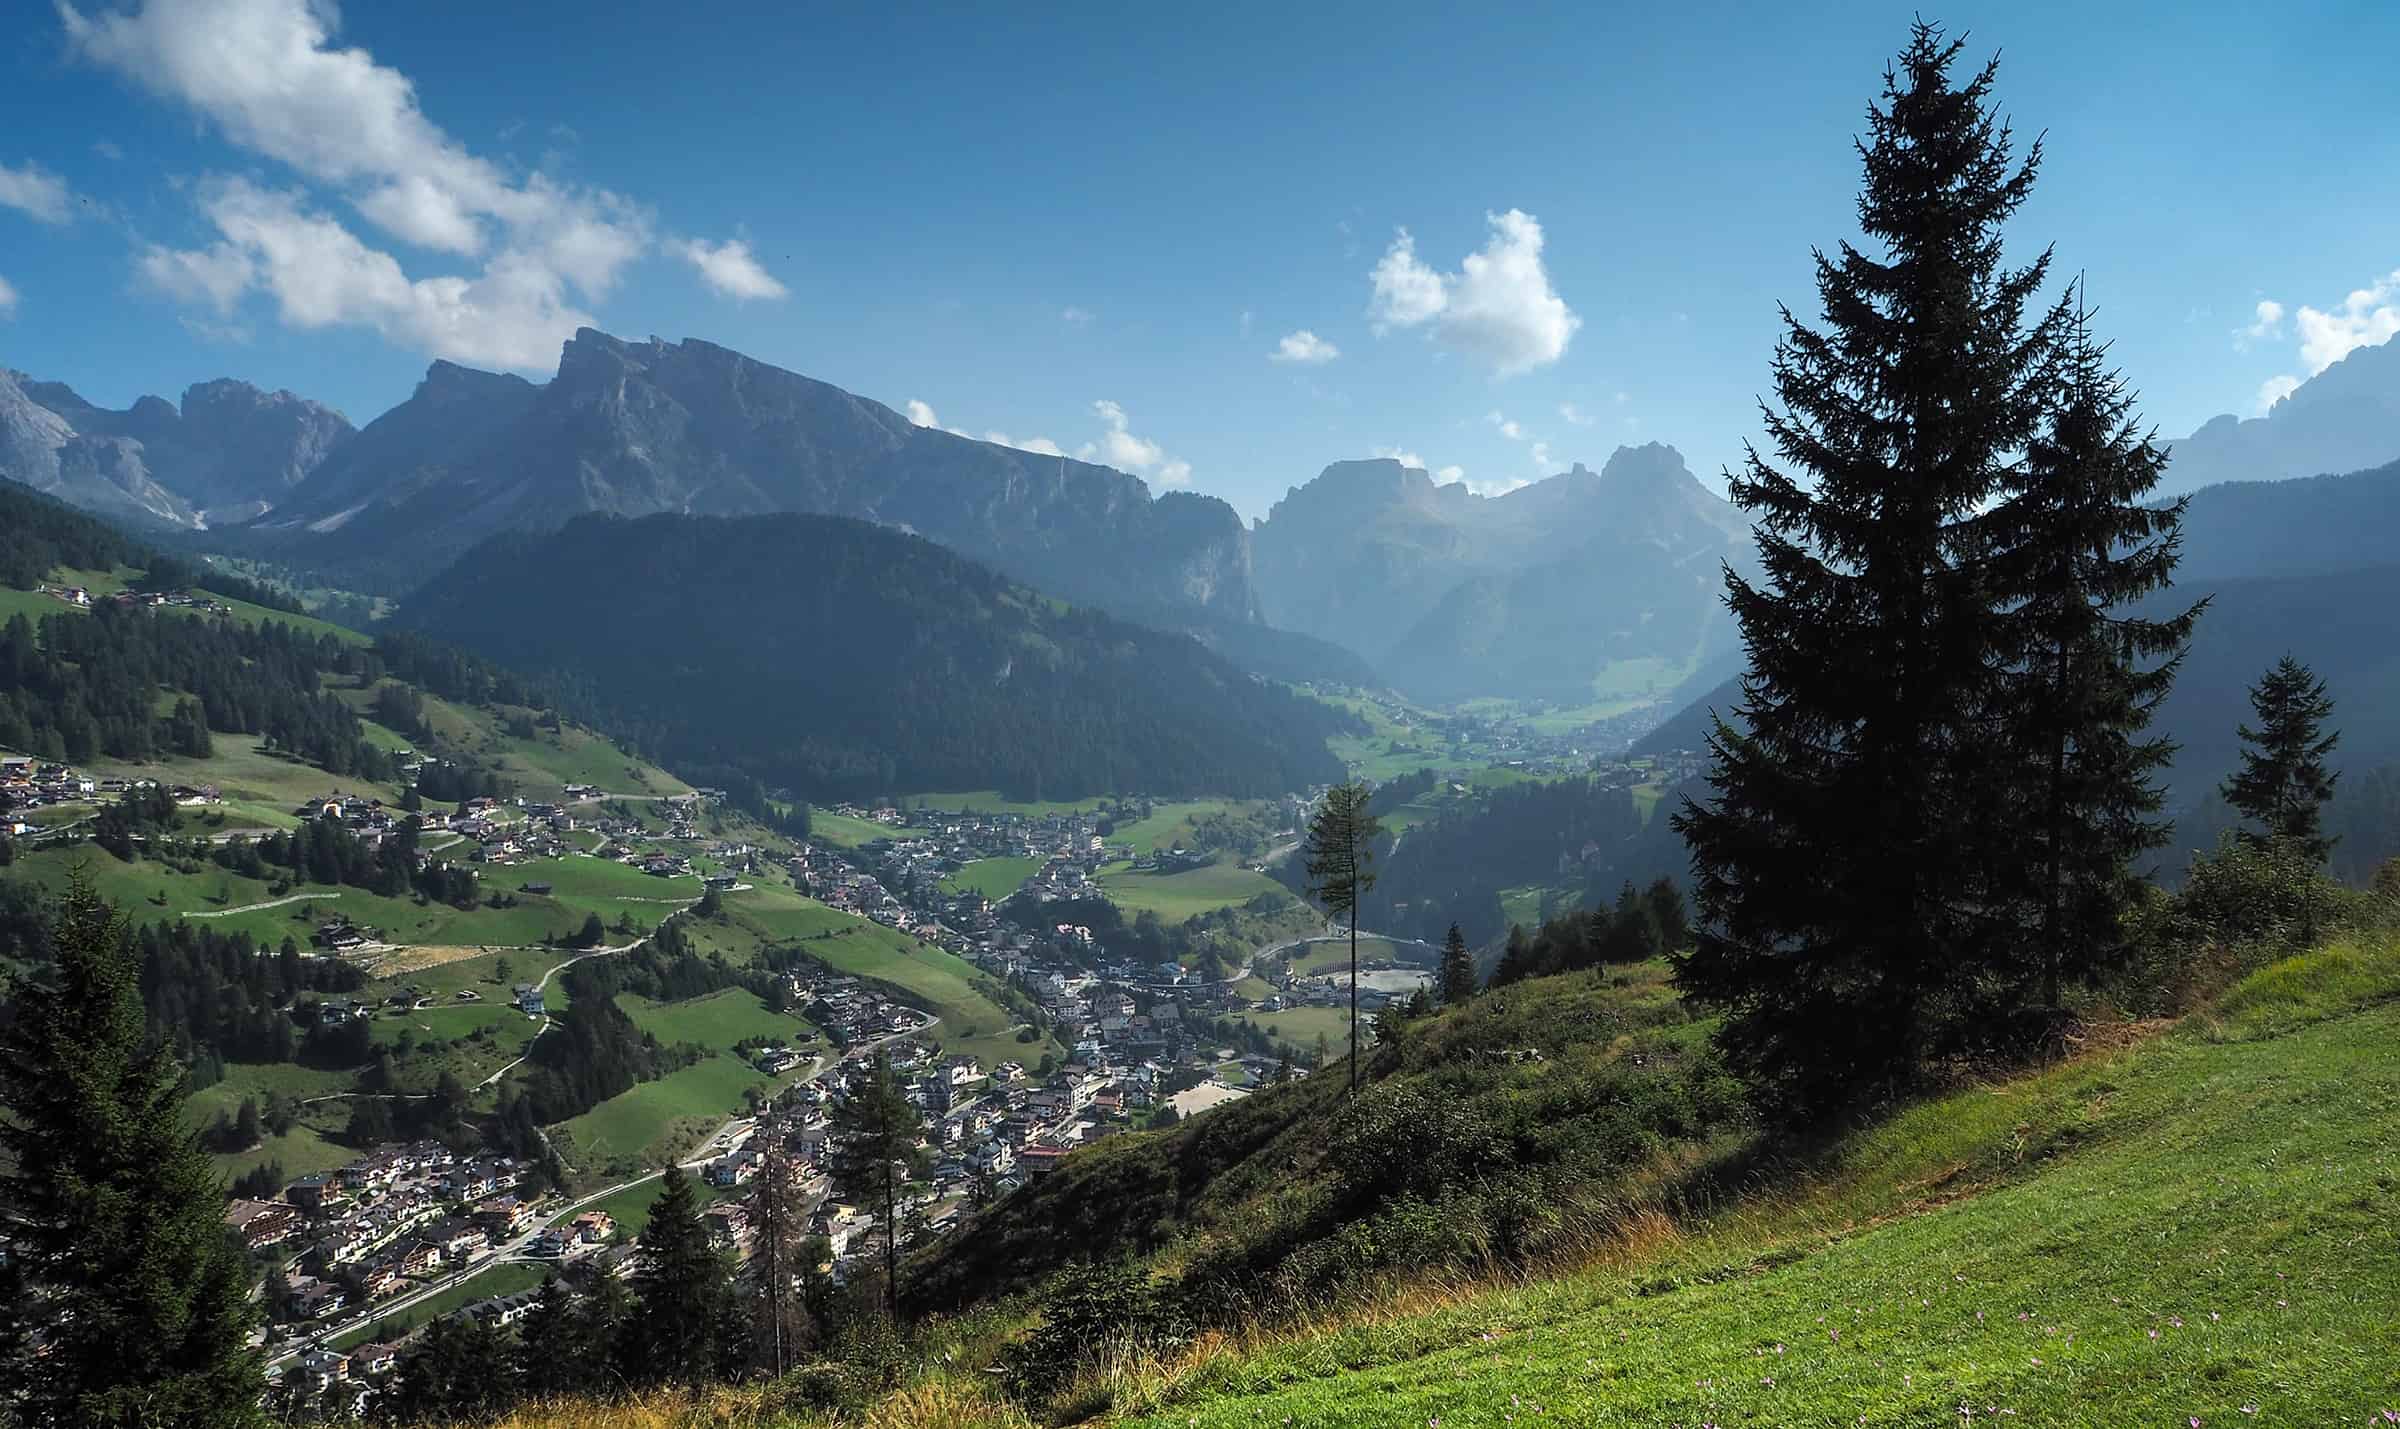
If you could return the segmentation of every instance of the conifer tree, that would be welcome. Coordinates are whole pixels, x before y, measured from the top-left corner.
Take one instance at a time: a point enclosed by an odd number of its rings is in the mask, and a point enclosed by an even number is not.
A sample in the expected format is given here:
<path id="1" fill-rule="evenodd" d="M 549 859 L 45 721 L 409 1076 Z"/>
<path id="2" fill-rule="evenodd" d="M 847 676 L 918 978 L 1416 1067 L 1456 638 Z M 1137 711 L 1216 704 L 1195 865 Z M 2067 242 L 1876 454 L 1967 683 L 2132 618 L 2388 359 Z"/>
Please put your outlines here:
<path id="1" fill-rule="evenodd" d="M 593 1347 L 584 1340 L 581 1313 L 575 1297 L 562 1278 L 553 1272 L 544 1282 L 529 1312 L 517 1327 L 515 1370 L 518 1390 L 528 1398 L 547 1399 L 571 1394 L 590 1387 L 587 1380 Z"/>
<path id="2" fill-rule="evenodd" d="M 888 1055 L 877 1053 L 862 1084 L 836 1108 L 829 1131 L 835 1153 L 833 1169 L 852 1195 L 874 1195 L 880 1200 L 885 1249 L 886 1312 L 894 1325 L 899 1317 L 900 1192 L 907 1179 L 924 1174 L 927 1162 L 918 1141 L 922 1131 L 921 1114 L 905 1095 L 892 1072 Z"/>
<path id="3" fill-rule="evenodd" d="M 814 1329 L 799 1295 L 808 1238 L 808 1218 L 796 1184 L 797 1168 L 779 1146 L 768 1150 L 749 1199 L 749 1220 L 753 1235 L 751 1254 L 743 1269 L 740 1288 L 749 1318 L 742 1338 L 758 1368 L 778 1379 L 788 1372 L 799 1354 L 814 1342 Z"/>
<path id="4" fill-rule="evenodd" d="M 718 1327 L 720 1302 L 727 1292 L 727 1267 L 711 1245 L 691 1180 L 672 1162 L 662 1172 L 662 1189 L 638 1242 L 634 1273 L 635 1309 L 626 1319 L 623 1361 L 630 1377 L 653 1383 L 702 1383 L 714 1369 L 714 1337 Z"/>
<path id="5" fill-rule="evenodd" d="M 1380 832 L 1379 822 L 1369 809 L 1371 793 L 1363 782 L 1354 780 L 1330 788 L 1310 825 L 1303 850 L 1310 893 L 1334 916 L 1347 918 L 1350 949 L 1350 1092 L 1356 1092 L 1359 1078 L 1358 961 L 1358 913 L 1360 903 L 1376 882 L 1373 845 Z"/>
<path id="6" fill-rule="evenodd" d="M 1663 951 L 1672 954 L 1684 950 L 1689 944 L 1691 930 L 1683 896 L 1671 877 L 1661 876 L 1645 889 L 1644 898 Z"/>
<path id="7" fill-rule="evenodd" d="M 1993 952 L 2000 909 L 1974 854 L 1982 845 L 1979 761 L 2008 757 L 1984 738 L 2005 650 L 1985 561 L 1993 542 L 1988 504 L 2004 492 L 2012 460 L 2037 434 L 2063 312 L 2027 320 L 2049 256 L 2015 269 L 2002 264 L 2001 228 L 2032 190 L 2041 144 L 2016 163 L 2009 128 L 1991 112 L 1992 64 L 1955 83 L 1960 44 L 1920 21 L 1867 117 L 1859 223 L 1879 256 L 1846 244 L 1815 259 L 1822 328 L 1786 312 L 1772 372 L 1780 408 L 1764 414 L 1775 462 L 1753 447 L 1730 492 L 1754 516 L 1764 578 L 1758 586 L 1729 569 L 1726 596 L 1747 649 L 1738 724 L 1716 723 L 1708 802 L 1686 801 L 1674 824 L 1692 848 L 1700 935 L 1677 971 L 1686 992 L 1727 1009 L 1719 1046 L 1770 1102 L 1819 1109 L 1854 1087 L 1904 1078 L 1957 1024 L 1956 996 Z"/>
<path id="8" fill-rule="evenodd" d="M 9 1231 L 9 1282 L 0 1298 L 0 1339 L 14 1352 L 0 1359 L 0 1397 L 27 1428 L 214 1429 L 257 1422 L 263 1382 L 261 1359 L 246 1343 L 254 1319 L 248 1267 L 218 1218 L 225 1188 L 184 1120 L 182 1069 L 147 1034 L 137 966 L 120 917 L 78 868 L 59 902 L 49 965 L 19 970 L 8 979 L 14 1016 L 0 1039 L 1 1214 Z"/>
<path id="9" fill-rule="evenodd" d="M 1986 867 L 2015 873 L 2026 936 L 2018 945 L 2025 974 L 2000 984 L 2007 991 L 2037 980 L 2042 1006 L 2059 1008 L 2063 973 L 2091 980 L 2123 955 L 2125 918 L 2145 883 L 2135 861 L 2169 837 L 2158 776 L 2175 754 L 2172 740 L 2145 734 L 2155 708 L 2168 691 L 2205 600 L 2162 620 L 2126 608 L 2169 584 L 2179 555 L 2182 501 L 2161 508 L 2142 504 L 2163 473 L 2167 458 L 2132 418 L 2133 396 L 2090 336 L 2088 312 L 2078 291 L 2073 331 L 2062 355 L 2045 428 L 2029 445 L 2014 490 L 1995 512 L 1995 580 L 2009 606 L 2011 687 L 2001 696 L 1999 741 L 2018 752 L 2019 767 L 1995 764 L 1996 783 L 1983 800 L 1986 811 L 2019 810 L 2015 816 L 1987 818 Z"/>
<path id="10" fill-rule="evenodd" d="M 1459 925 L 1452 922 L 1446 936 L 1440 974 L 1441 1002 L 1446 1006 L 1459 1006 L 1472 999 L 1476 991 L 1477 981 L 1473 963 Z"/>
<path id="11" fill-rule="evenodd" d="M 513 1390 L 511 1355 L 498 1327 L 489 1317 L 469 1317 L 455 1312 L 435 1319 L 415 1349 L 402 1362 L 392 1393 L 392 1415 L 404 1423 L 479 1421 L 501 1410 Z"/>
<path id="12" fill-rule="evenodd" d="M 2328 770 L 2324 759 L 2338 743 L 2339 733 L 2324 730 L 2334 707 L 2324 684 L 2306 665 L 2287 654 L 2252 687 L 2250 698 L 2259 723 L 2238 728 L 2244 744 L 2239 771 L 2222 787 L 2226 801 L 2260 828 L 2243 832 L 2253 843 L 2281 840 L 2303 851 L 2316 864 L 2328 859 L 2335 841 L 2322 833 L 2322 812 L 2333 793 L 2338 773 Z"/>

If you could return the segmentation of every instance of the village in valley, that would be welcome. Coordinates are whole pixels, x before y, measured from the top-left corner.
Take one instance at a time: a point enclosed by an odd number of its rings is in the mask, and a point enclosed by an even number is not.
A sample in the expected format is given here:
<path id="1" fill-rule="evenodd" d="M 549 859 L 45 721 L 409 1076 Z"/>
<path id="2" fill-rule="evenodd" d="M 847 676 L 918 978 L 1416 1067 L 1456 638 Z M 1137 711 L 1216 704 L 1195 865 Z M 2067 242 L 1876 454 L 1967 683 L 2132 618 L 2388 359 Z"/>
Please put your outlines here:
<path id="1" fill-rule="evenodd" d="M 1125 797 L 1077 808 L 967 799 L 820 808 L 804 835 L 730 811 L 722 791 L 643 782 L 638 792 L 561 779 L 538 797 L 476 793 L 438 804 L 327 783 L 260 828 L 211 782 L 176 783 L 13 755 L 0 765 L 0 823 L 26 851 L 77 845 L 104 804 L 164 793 L 187 844 L 225 862 L 249 843 L 329 829 L 367 851 L 405 847 L 413 874 L 467 881 L 447 933 L 472 944 L 429 950 L 430 932 L 383 925 L 354 890 L 266 887 L 257 903 L 184 910 L 186 919 L 288 917 L 302 954 L 364 969 L 365 987 L 290 1008 L 305 1028 L 361 1024 L 375 1044 L 447 1017 L 516 1017 L 515 1056 L 471 1089 L 488 1095 L 557 1019 L 561 973 L 580 960 L 633 951 L 672 921 L 697 949 L 772 962 L 779 1035 L 755 1031 L 715 1053 L 742 1059 L 744 1082 L 692 1135 L 651 1144 L 699 1182 L 713 1244 L 737 1257 L 749 1248 L 748 1193 L 768 1165 L 783 1166 L 837 1284 L 896 1235 L 902 1247 L 972 1231 L 975 1214 L 1096 1141 L 1198 1113 L 1307 1070 L 1347 1038 L 1347 950 L 1321 916 L 1261 871 L 1296 848 L 1310 799 L 1172 804 Z M 659 1169 L 580 1145 L 566 1125 L 542 1130 L 546 1161 L 418 1137 L 355 1147 L 350 1159 L 270 1185 L 245 1184 L 225 1220 L 267 1271 L 268 1356 L 283 1392 L 325 1409 L 363 1409 L 401 1357 L 401 1343 L 439 1315 L 514 1322 L 547 1273 L 626 1275 Z M 876 1059 L 885 1060 L 919 1115 L 926 1174 L 909 1184 L 894 1225 L 836 1177 L 835 1113 Z M 1627 786 L 1673 773 L 1652 760 L 1594 759 L 1559 740 L 1502 731 L 1499 775 L 1530 778 L 1563 764 Z M 1358 1004 L 1364 1019 L 1426 984 L 1437 950 L 1370 936 L 1363 945 Z M 555 930 L 597 889 L 618 915 L 527 947 L 503 941 L 504 920 L 556 902 Z M 965 1026 L 912 970 L 955 968 L 993 1024 Z M 402 778 L 423 783 L 443 758 L 397 750 Z M 319 1095 L 325 1104 L 426 1094 L 358 1089 Z"/>

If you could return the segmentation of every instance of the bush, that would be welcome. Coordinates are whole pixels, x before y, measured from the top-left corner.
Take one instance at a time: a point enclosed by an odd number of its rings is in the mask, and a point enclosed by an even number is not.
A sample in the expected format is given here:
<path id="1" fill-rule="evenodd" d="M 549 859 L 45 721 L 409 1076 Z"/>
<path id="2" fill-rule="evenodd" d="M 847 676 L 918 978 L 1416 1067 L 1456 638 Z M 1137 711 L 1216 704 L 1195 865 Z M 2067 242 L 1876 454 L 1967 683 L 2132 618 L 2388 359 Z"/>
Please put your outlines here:
<path id="1" fill-rule="evenodd" d="M 1069 1266 L 1053 1280 L 1042 1298 L 1043 1320 L 1024 1340 L 1010 1347 L 1001 1357 L 1005 1381 L 1012 1396 L 1030 1405 L 1044 1404 L 1112 1350 L 1155 1350 L 1179 1344 L 1189 1331 L 1181 1316 L 1145 1270 L 1129 1263 L 1101 1264 L 1085 1263 Z"/>
<path id="2" fill-rule="evenodd" d="M 2213 998 L 2249 972 L 2316 945 L 2358 923 L 2375 909 L 2375 897 L 2342 888 L 2305 850 L 2281 840 L 2260 841 L 2229 833 L 2221 837 L 2216 850 L 2195 857 L 2181 889 L 2136 911 L 2129 934 L 2133 954 L 2127 967 L 2103 987 L 2111 998 L 2135 1014 L 2180 1014 Z"/>

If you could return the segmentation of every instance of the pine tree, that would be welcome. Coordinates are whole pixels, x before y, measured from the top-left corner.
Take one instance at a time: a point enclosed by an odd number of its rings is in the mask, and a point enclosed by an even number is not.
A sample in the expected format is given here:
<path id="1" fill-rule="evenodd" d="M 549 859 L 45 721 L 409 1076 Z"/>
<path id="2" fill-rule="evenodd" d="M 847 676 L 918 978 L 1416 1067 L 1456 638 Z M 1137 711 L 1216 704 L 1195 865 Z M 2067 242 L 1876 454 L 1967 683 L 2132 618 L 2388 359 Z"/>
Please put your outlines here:
<path id="1" fill-rule="evenodd" d="M 670 1163 L 661 1174 L 662 1189 L 639 1240 L 633 1279 L 637 1306 L 627 1319 L 623 1360 L 630 1378 L 653 1383 L 700 1383 L 712 1375 L 719 1303 L 727 1292 L 727 1268 L 711 1245 L 691 1181 L 679 1167 Z"/>
<path id="2" fill-rule="evenodd" d="M 1681 893 L 1671 878 L 1662 875 L 1645 890 L 1644 897 L 1652 921 L 1658 931 L 1660 945 L 1664 951 L 1671 954 L 1681 952 L 1689 946 L 1691 932 L 1686 907 Z"/>
<path id="3" fill-rule="evenodd" d="M 1459 925 L 1452 922 L 1446 937 L 1440 972 L 1441 1002 L 1446 1006 L 1460 1006 L 1473 998 L 1477 987 L 1475 969 Z"/>
<path id="4" fill-rule="evenodd" d="M 505 1406 L 512 1389 L 510 1350 L 490 1317 L 474 1318 L 455 1313 L 435 1319 L 414 1351 L 402 1361 L 392 1392 L 391 1416 L 403 1423 L 481 1421 Z"/>
<path id="5" fill-rule="evenodd" d="M 892 1072 L 888 1056 L 878 1052 L 860 1086 L 836 1108 L 828 1133 L 835 1150 L 832 1168 L 852 1195 L 874 1195 L 881 1201 L 885 1251 L 885 1294 L 887 1315 L 895 1325 L 899 1317 L 899 1267 L 898 1263 L 900 1192 L 906 1179 L 924 1174 L 928 1162 L 918 1142 L 923 1126 L 919 1110 L 907 1099 Z"/>
<path id="6" fill-rule="evenodd" d="M 2205 600 L 2163 620 L 2138 615 L 2125 607 L 2169 585 L 2180 550 L 2181 501 L 2162 508 L 2142 504 L 2163 473 L 2167 458 L 2132 418 L 2133 397 L 2089 334 L 2089 314 L 2077 293 L 2074 330 L 2062 356 L 2045 429 L 2029 446 L 2015 489 L 1996 511 L 1997 582 L 2013 601 L 2010 689 L 2001 697 L 2002 743 L 2018 753 L 2018 764 L 1996 763 L 1986 810 L 2021 809 L 2019 816 L 1990 819 L 1986 866 L 2015 872 L 2025 928 L 2021 955 L 2047 1009 L 2060 1006 L 2062 974 L 2093 978 L 2123 956 L 2125 917 L 2145 886 L 2135 861 L 2169 838 L 2158 776 L 2175 754 L 2171 740 L 2144 736 L 2155 708 L 2168 691 Z"/>
<path id="7" fill-rule="evenodd" d="M 1350 1091 L 1355 1093 L 1359 1081 L 1358 956 L 1358 914 L 1360 902 L 1375 883 L 1373 843 L 1380 833 L 1379 820 L 1370 812 L 1370 792 L 1364 783 L 1355 780 L 1331 787 L 1310 825 L 1303 850 L 1309 891 L 1333 916 L 1347 916 L 1350 950 Z"/>
<path id="8" fill-rule="evenodd" d="M 1533 975 L 1533 956 L 1531 944 L 1522 924 L 1511 924 L 1501 958 L 1496 965 L 1489 986 L 1498 987 L 1521 981 Z"/>
<path id="9" fill-rule="evenodd" d="M 546 1279 L 529 1312 L 517 1327 L 515 1370 L 518 1391 L 530 1399 L 549 1399 L 585 1390 L 592 1347 L 584 1339 L 580 1309 L 572 1292 L 555 1272 Z"/>
<path id="10" fill-rule="evenodd" d="M 1820 1109 L 1853 1087 L 1905 1078 L 1956 1027 L 1958 994 L 1994 951 L 2000 909 L 1974 854 L 1985 842 L 1982 761 L 2007 758 L 1985 738 L 2005 636 L 1985 562 L 1994 540 L 1988 508 L 2038 429 L 2063 310 L 2027 323 L 2026 309 L 2046 277 L 2048 254 L 2019 269 L 2002 266 L 2000 229 L 2032 190 L 2041 145 L 2014 163 L 2010 130 L 1990 112 L 1993 64 L 1959 85 L 1950 73 L 1962 46 L 1920 21 L 1869 116 L 1859 223 L 1882 257 L 1849 246 L 1815 260 L 1823 329 L 1785 313 L 1772 373 L 1782 409 L 1764 417 L 1779 467 L 1753 447 L 1729 488 L 1756 520 L 1764 583 L 1727 571 L 1727 596 L 1747 649 L 1738 727 L 1720 720 L 1711 736 L 1713 796 L 1686 803 L 1673 822 L 1692 848 L 1700 936 L 1676 969 L 1685 992 L 1726 1009 L 1718 1044 L 1770 1102 Z"/>
<path id="11" fill-rule="evenodd" d="M 2340 733 L 2324 731 L 2334 707 L 2323 682 L 2306 666 L 2287 654 L 2252 688 L 2250 698 L 2259 723 L 2238 728 L 2245 745 L 2240 769 L 2222 788 L 2224 799 L 2259 829 L 2244 831 L 2252 842 L 2285 841 L 2304 851 L 2313 862 L 2323 864 L 2336 841 L 2322 834 L 2322 809 L 2332 796 L 2338 775 L 2323 762 L 2338 742 Z"/>
<path id="12" fill-rule="evenodd" d="M 799 1353 L 814 1343 L 814 1328 L 799 1295 L 809 1228 L 804 1206 L 795 1184 L 799 1171 L 779 1146 L 768 1151 L 749 1199 L 749 1219 L 753 1234 L 753 1250 L 743 1270 L 741 1289 L 750 1317 L 742 1338 L 757 1368 L 779 1379 L 790 1370 Z"/>
<path id="13" fill-rule="evenodd" d="M 23 1425 L 210 1429 L 257 1422 L 263 1382 L 261 1359 L 245 1342 L 254 1318 L 248 1267 L 218 1218 L 224 1187 L 183 1119 L 181 1069 L 146 1033 L 138 970 L 122 921 L 78 868 L 59 902 L 51 965 L 13 972 L 8 983 L 14 1015 L 0 1039 L 0 1145 L 7 1153 L 0 1175 L 0 1212 L 10 1229 L 9 1283 L 0 1297 L 0 1340 L 24 1353 L 0 1359 L 0 1395 Z"/>

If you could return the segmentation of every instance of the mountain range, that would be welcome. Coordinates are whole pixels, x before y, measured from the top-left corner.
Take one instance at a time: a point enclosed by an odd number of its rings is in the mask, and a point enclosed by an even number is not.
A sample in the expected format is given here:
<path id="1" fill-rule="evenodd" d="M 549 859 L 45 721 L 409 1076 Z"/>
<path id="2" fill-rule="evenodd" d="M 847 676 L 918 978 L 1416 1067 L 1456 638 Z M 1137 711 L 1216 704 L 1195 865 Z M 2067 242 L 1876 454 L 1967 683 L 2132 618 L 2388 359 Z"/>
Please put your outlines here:
<path id="1" fill-rule="evenodd" d="M 224 379 L 190 387 L 180 404 L 145 396 L 121 412 L 94 406 L 66 386 L 0 370 L 0 474 L 153 532 L 178 526 L 209 551 L 263 558 L 321 584 L 404 597 L 457 557 L 498 532 L 551 530 L 578 515 L 815 513 L 855 517 L 921 535 L 1046 593 L 1196 639 L 1255 674 L 1394 687 L 1434 704 L 1493 695 L 1577 706 L 1657 700 L 1712 682 L 1738 653 L 1721 601 L 1720 565 L 1753 562 L 1746 517 L 1695 479 L 1673 447 L 1654 443 L 1488 498 L 1392 459 L 1338 462 L 1287 494 L 1250 530 L 1217 498 L 1151 489 L 1124 471 L 922 428 L 883 404 L 699 340 L 630 342 L 584 328 L 564 345 L 557 376 L 545 384 L 436 361 L 410 397 L 360 430 L 322 404 Z M 2164 496 L 2210 487 L 2191 515 L 2185 581 L 2274 577 L 2380 561 L 2384 490 L 2372 481 L 2316 473 L 2361 471 L 2400 456 L 2400 343 L 2356 349 L 2255 419 L 2218 418 L 2174 445 Z M 2303 506 L 2320 514 L 2286 523 L 2282 511 Z"/>
<path id="2" fill-rule="evenodd" d="M 347 419 L 333 409 L 284 391 L 269 393 L 243 382 L 223 378 L 190 386 L 179 404 L 147 395 L 123 411 L 97 407 L 68 386 L 0 368 L 0 475 L 96 512 L 143 527 L 203 527 L 247 520 L 274 507 L 355 433 Z"/>
<path id="3" fill-rule="evenodd" d="M 2157 496 L 2169 498 L 2227 482 L 2273 481 L 2368 469 L 2400 458 L 2400 341 L 2356 348 L 2277 401 L 2263 416 L 2247 419 L 2221 414 L 2169 448 L 2171 459 Z"/>
<path id="4" fill-rule="evenodd" d="M 1337 463 L 1284 497 L 1251 532 L 1254 568 L 1267 620 L 1361 652 L 1389 682 L 1418 699 L 1440 702 L 1502 693 L 1581 706 L 1611 692 L 1659 695 L 1731 644 L 1731 625 L 1721 609 L 1721 567 L 1751 560 L 1746 518 L 1694 478 L 1674 447 L 1620 447 L 1597 474 L 1583 466 L 1498 496 L 1482 496 L 1391 459 Z"/>

